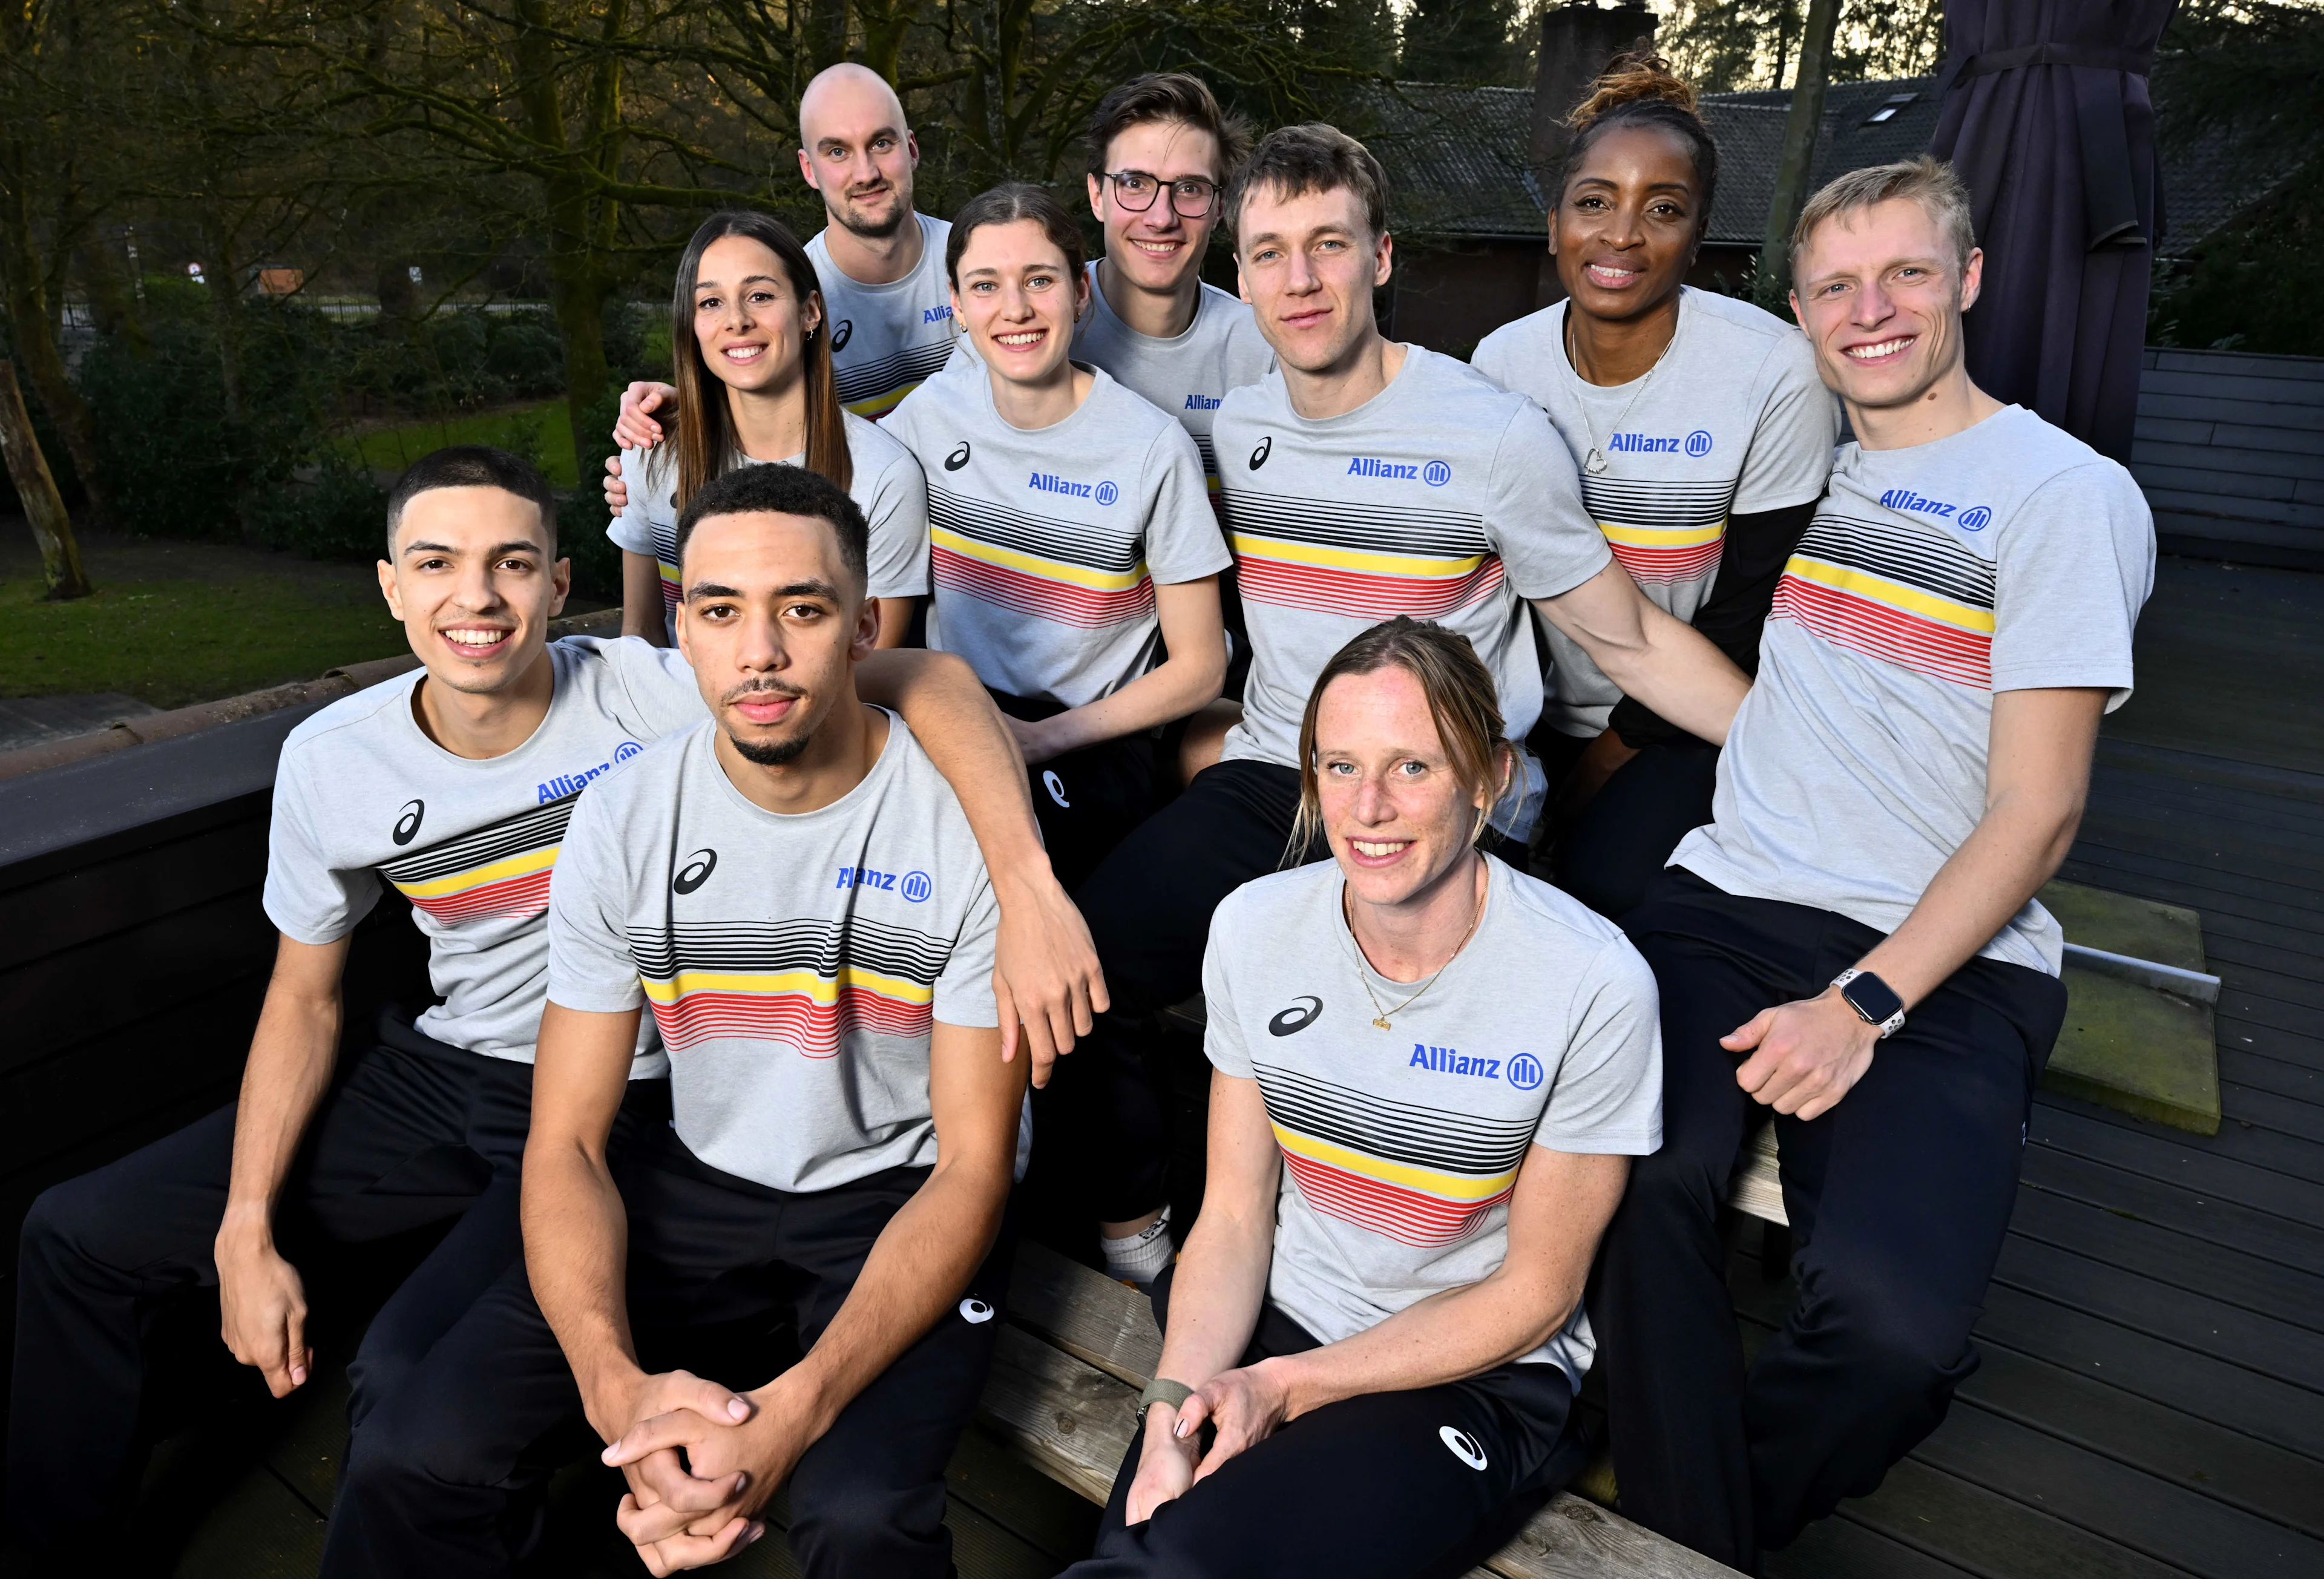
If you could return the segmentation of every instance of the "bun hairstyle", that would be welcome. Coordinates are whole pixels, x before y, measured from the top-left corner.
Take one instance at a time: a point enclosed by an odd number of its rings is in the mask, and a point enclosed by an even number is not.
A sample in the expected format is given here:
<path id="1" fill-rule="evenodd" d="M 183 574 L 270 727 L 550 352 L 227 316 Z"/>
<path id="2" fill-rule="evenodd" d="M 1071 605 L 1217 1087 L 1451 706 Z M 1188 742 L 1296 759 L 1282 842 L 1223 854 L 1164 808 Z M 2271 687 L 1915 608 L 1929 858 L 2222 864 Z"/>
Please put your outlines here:
<path id="1" fill-rule="evenodd" d="M 1615 56 L 1565 120 L 1572 132 L 1556 188 L 1561 199 L 1568 181 L 1595 142 L 1613 130 L 1630 126 L 1662 129 L 1679 138 L 1689 150 L 1698 191 L 1698 237 L 1708 226 L 1716 193 L 1719 162 L 1718 149 L 1698 112 L 1694 87 L 1674 73 L 1666 59 L 1641 47 Z"/>

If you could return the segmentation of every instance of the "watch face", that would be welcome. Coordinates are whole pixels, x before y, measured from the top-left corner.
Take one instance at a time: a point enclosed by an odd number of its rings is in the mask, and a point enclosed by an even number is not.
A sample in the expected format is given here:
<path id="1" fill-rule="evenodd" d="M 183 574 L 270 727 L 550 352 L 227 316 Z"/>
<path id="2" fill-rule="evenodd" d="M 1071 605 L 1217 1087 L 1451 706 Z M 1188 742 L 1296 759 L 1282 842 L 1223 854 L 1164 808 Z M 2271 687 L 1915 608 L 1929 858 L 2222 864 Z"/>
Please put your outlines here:
<path id="1" fill-rule="evenodd" d="M 1841 990 L 1843 996 L 1868 1024 L 1881 1025 L 1904 1010 L 1901 998 L 1878 977 L 1869 974 L 1859 974 Z"/>

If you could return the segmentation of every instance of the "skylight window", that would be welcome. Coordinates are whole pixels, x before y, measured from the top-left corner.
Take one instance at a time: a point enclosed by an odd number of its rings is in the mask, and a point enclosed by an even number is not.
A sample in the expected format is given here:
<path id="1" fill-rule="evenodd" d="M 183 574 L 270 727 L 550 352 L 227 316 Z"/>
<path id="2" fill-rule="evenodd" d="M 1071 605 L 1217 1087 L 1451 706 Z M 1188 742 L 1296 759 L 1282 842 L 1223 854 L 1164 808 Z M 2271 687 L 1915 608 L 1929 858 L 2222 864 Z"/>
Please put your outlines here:
<path id="1" fill-rule="evenodd" d="M 1868 118 L 1865 125 L 1875 125 L 1886 122 L 1893 118 L 1905 106 L 1915 101 L 1920 95 L 1916 93 L 1904 93 L 1891 96 Z"/>

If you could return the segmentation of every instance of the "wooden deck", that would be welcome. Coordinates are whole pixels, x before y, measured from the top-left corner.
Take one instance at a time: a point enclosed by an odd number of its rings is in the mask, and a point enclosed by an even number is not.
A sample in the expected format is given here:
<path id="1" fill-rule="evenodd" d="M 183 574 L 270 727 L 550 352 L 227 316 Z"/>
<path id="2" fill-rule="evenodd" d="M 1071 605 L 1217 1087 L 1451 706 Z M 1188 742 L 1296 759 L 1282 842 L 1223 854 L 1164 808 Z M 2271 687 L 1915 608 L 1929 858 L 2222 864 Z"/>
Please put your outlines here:
<path id="1" fill-rule="evenodd" d="M 1866 1497 L 1767 1561 L 1775 1579 L 1945 1579 L 1963 1574 L 2010 1578 L 2324 1575 L 2324 577 L 2167 560 L 2140 633 L 2142 693 L 2109 723 L 2088 818 L 2065 876 L 2198 909 L 2223 990 L 2217 1018 L 2225 1122 L 2209 1140 L 2060 1098 L 2037 1101 L 2018 1210 L 1978 1334 L 1985 1358 L 1941 1429 Z M 156 1465 L 153 1570 L 197 1578 L 313 1574 L 341 1437 L 338 1396 L 325 1390 L 281 1410 L 245 1394 L 200 1440 L 180 1439 Z M 952 1523 L 968 1579 L 1050 1574 L 1086 1549 L 1097 1511 L 979 1427 L 952 1464 Z M 617 1490 L 595 1469 L 576 1469 L 559 1483 L 553 1571 L 576 1576 L 637 1573 L 606 1516 Z M 1733 1289 L 1755 1335 L 1780 1316 L 1789 1288 L 1763 1278 L 1751 1223 L 1738 1230 Z M 792 1573 L 785 1544 L 770 1538 L 729 1570 L 755 1577 Z"/>
<path id="2" fill-rule="evenodd" d="M 2063 876 L 2199 910 L 2222 993 L 2217 1016 L 2224 1123 L 2209 1140 L 2045 1094 L 2035 1104 L 2019 1204 L 1978 1334 L 1985 1358 L 1942 1427 L 1869 1497 L 1852 1503 L 1766 1565 L 1776 1578 L 2109 1575 L 2226 1579 L 2324 1574 L 2324 577 L 2167 560 L 2140 635 L 2142 692 L 2110 723 L 2083 831 Z M 1734 1283 L 1739 1307 L 1763 1333 L 1788 1294 L 1738 1255 Z"/>

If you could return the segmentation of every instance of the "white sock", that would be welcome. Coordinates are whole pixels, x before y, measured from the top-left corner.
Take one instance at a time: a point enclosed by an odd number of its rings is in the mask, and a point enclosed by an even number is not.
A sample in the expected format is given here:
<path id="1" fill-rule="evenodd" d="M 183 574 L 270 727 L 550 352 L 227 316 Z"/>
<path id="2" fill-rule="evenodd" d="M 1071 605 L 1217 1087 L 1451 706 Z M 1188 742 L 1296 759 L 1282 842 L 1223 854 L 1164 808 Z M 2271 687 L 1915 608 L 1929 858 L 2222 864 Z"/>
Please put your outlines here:
<path id="1" fill-rule="evenodd" d="M 1145 1228 L 1122 1238 L 1102 1237 L 1101 1245 L 1110 1275 L 1142 1286 L 1152 1282 L 1169 1263 L 1174 1251 L 1168 1234 L 1170 1214 L 1167 1205 L 1157 1219 Z"/>

